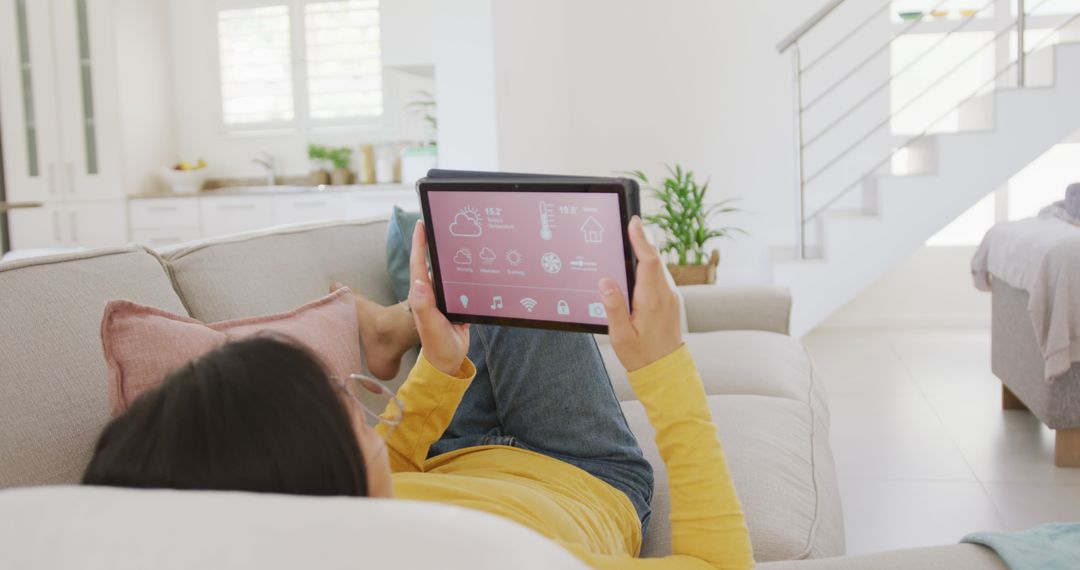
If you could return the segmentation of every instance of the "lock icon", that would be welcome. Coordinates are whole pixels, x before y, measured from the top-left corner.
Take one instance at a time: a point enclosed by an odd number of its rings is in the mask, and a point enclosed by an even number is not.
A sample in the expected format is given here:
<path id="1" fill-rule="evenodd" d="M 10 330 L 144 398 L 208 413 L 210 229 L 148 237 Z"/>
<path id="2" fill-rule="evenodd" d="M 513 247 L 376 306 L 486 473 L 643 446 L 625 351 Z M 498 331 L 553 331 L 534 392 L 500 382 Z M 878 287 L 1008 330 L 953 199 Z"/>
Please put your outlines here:
<path id="1" fill-rule="evenodd" d="M 560 315 L 570 315 L 570 308 L 567 302 L 563 300 L 559 300 L 557 304 L 557 313 Z"/>

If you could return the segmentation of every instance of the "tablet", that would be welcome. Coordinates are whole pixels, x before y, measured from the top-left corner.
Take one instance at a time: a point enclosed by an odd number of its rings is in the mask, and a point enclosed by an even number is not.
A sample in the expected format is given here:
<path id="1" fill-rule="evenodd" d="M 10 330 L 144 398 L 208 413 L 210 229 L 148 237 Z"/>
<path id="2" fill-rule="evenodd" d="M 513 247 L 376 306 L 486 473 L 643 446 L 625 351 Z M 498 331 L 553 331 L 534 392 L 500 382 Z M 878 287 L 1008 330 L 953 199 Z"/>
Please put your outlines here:
<path id="1" fill-rule="evenodd" d="M 612 277 L 630 300 L 636 264 L 627 234 L 627 222 L 637 212 L 638 186 L 633 180 L 529 176 L 489 178 L 424 178 L 417 183 L 425 226 L 437 306 L 451 321 L 607 334 L 607 320 L 597 282 L 603 277 Z"/>

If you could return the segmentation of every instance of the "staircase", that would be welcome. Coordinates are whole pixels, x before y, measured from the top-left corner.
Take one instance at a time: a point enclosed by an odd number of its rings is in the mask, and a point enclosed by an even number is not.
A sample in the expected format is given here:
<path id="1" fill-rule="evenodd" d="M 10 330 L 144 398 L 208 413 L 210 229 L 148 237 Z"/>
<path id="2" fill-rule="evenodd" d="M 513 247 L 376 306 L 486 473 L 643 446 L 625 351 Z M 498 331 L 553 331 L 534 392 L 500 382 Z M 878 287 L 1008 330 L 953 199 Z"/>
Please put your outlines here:
<path id="1" fill-rule="evenodd" d="M 799 40 L 815 26 L 813 18 L 781 45 L 781 51 L 794 50 L 798 128 L 797 245 L 773 249 L 773 282 L 791 289 L 793 297 L 792 335 L 805 334 L 925 244 L 926 240 L 1054 146 L 1080 130 L 1080 44 L 1064 41 L 1070 35 L 1062 33 L 1062 43 L 1027 50 L 1021 41 L 1017 59 L 999 70 L 990 84 L 972 94 L 953 109 L 958 115 L 960 132 L 930 135 L 931 129 L 900 144 L 848 186 L 832 189 L 824 203 L 808 213 L 804 168 L 803 104 L 801 90 Z M 1001 78 L 1015 67 L 1019 87 L 1000 87 Z M 845 0 L 830 2 L 815 18 L 824 19 Z M 906 157 L 906 174 L 896 176 L 891 170 Z M 1068 32 L 1079 17 L 1080 13 L 1059 25 Z M 1020 17 L 1015 26 L 1024 30 L 1025 18 Z"/>

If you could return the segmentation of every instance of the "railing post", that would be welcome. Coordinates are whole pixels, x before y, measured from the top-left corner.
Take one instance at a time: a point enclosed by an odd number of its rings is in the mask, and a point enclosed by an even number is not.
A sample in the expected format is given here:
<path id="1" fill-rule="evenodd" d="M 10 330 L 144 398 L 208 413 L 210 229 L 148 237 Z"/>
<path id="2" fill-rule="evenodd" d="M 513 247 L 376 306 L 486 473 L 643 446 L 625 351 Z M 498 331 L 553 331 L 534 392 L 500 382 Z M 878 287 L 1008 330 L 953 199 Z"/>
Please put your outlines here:
<path id="1" fill-rule="evenodd" d="M 1017 15 L 1017 83 L 1018 87 L 1026 87 L 1026 53 L 1025 48 L 1026 14 L 1026 4 L 1025 0 L 1018 0 Z"/>
<path id="2" fill-rule="evenodd" d="M 800 46 L 797 41 L 792 45 L 793 55 L 794 104 L 795 138 L 796 210 L 797 221 L 796 232 L 796 254 L 798 259 L 806 259 L 805 226 L 805 184 L 803 103 L 801 79 L 802 75 Z"/>

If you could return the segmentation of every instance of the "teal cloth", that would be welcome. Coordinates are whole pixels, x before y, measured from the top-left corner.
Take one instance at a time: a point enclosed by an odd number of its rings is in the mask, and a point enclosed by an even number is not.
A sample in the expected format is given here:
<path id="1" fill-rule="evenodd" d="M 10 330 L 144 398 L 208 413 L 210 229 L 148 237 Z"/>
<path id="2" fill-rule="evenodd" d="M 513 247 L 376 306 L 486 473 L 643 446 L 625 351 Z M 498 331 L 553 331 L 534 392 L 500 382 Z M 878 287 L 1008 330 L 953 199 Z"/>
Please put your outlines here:
<path id="1" fill-rule="evenodd" d="M 420 218 L 420 212 L 407 212 L 395 206 L 388 225 L 388 232 L 386 244 L 387 267 L 393 290 L 398 302 L 404 301 L 408 296 L 410 285 L 410 272 L 409 263 L 411 251 L 411 241 L 415 226 Z"/>
<path id="2" fill-rule="evenodd" d="M 983 545 L 994 550 L 1011 570 L 1073 570 L 1080 569 L 1080 523 L 1051 523 L 1014 533 L 977 532 L 965 536 L 961 542 Z"/>

